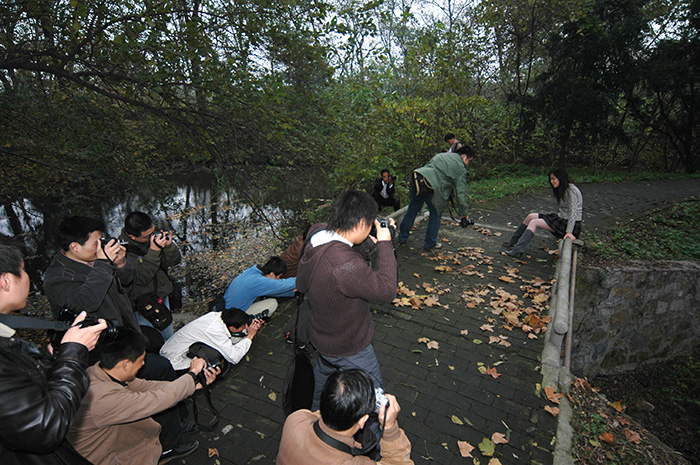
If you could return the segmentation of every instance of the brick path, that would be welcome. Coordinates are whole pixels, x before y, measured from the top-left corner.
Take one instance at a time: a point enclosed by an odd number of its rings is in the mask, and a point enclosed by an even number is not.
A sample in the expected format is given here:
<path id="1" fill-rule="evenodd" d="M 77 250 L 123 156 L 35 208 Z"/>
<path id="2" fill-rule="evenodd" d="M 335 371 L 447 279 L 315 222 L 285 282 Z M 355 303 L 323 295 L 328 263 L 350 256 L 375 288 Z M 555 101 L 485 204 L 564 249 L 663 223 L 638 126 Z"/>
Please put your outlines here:
<path id="1" fill-rule="evenodd" d="M 374 345 L 382 369 L 387 391 L 396 395 L 402 408 L 398 421 L 412 443 L 412 458 L 415 463 L 459 464 L 472 463 L 472 459 L 461 458 L 456 441 L 466 441 L 477 448 L 471 453 L 485 465 L 490 459 L 479 454 L 478 443 L 495 432 L 505 433 L 510 430 L 510 442 L 497 445 L 495 456 L 503 464 L 551 464 L 557 420 L 543 409 L 546 403 L 535 390 L 542 377 L 538 371 L 543 335 L 534 341 L 518 328 L 508 332 L 501 321 L 490 312 L 489 301 L 497 288 L 502 288 L 530 305 L 529 299 L 524 299 L 521 286 L 536 278 L 552 280 L 555 259 L 542 248 L 556 248 L 557 244 L 552 236 L 539 232 L 528 248 L 529 256 L 519 263 L 501 253 L 500 243 L 509 236 L 509 222 L 515 227 L 529 211 L 555 211 L 555 205 L 546 191 L 512 200 L 495 203 L 476 203 L 472 205 L 472 215 L 479 225 L 488 227 L 492 235 L 486 235 L 476 228 L 464 229 L 444 218 L 439 237 L 444 247 L 438 252 L 426 252 L 421 249 L 425 224 L 421 222 L 406 246 L 397 248 L 400 281 L 419 294 L 429 294 L 424 288 L 424 282 L 436 292 L 440 305 L 417 308 L 374 305 L 375 330 Z M 215 432 L 195 434 L 201 446 L 193 455 L 178 463 L 199 464 L 274 464 L 284 420 L 281 391 L 284 377 L 292 352 L 291 347 L 283 342 L 282 330 L 293 309 L 290 305 L 282 308 L 257 336 L 247 357 L 213 388 L 213 399 L 221 411 L 221 420 Z M 700 194 L 700 179 L 616 185 L 580 185 L 584 197 L 585 227 L 613 224 L 615 220 L 658 206 L 662 202 Z M 491 291 L 476 308 L 468 308 L 462 293 L 487 289 Z M 498 362 L 499 378 L 479 373 L 478 362 L 491 367 Z M 499 278 L 514 266 L 519 270 L 513 283 L 502 282 Z M 493 335 L 507 336 L 510 347 L 487 343 Z M 439 349 L 429 349 L 417 340 L 424 337 L 439 343 Z M 489 318 L 494 320 L 494 332 L 482 331 Z M 219 457 L 207 458 L 208 448 L 217 448 Z M 453 271 L 436 271 L 435 266 L 451 266 Z M 471 275 L 455 271 L 461 268 L 477 273 Z M 453 422 L 453 415 L 464 424 Z"/>

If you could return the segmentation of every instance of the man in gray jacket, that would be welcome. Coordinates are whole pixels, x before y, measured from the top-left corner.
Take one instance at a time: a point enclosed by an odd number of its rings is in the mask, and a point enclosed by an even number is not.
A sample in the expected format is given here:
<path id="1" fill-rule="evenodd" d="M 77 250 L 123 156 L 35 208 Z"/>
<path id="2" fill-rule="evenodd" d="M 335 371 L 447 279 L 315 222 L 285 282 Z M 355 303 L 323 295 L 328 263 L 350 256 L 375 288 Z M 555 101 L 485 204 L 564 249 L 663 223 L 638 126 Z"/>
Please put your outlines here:
<path id="1" fill-rule="evenodd" d="M 468 188 L 467 181 L 468 167 L 475 154 L 474 150 L 466 144 L 457 149 L 455 153 L 440 153 L 436 155 L 424 166 L 414 171 L 410 192 L 410 201 L 406 212 L 400 226 L 398 238 L 401 245 L 406 244 L 416 217 L 426 202 L 430 213 L 424 244 L 424 250 L 442 247 L 437 242 L 437 236 L 440 225 L 442 213 L 446 207 L 453 189 L 460 207 L 459 211 L 462 228 L 472 224 L 468 217 Z"/>

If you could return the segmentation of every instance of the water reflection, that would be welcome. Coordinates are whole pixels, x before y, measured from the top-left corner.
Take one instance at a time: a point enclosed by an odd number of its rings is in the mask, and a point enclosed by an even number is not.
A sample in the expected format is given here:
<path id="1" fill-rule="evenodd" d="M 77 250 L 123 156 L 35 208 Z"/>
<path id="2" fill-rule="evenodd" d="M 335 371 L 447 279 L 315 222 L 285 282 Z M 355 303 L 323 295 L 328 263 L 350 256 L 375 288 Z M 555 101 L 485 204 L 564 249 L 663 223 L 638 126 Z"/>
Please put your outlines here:
<path id="1" fill-rule="evenodd" d="M 62 199 L 59 203 L 42 199 L 28 199 L 3 206 L 4 214 L 0 219 L 0 234 L 22 238 L 28 249 L 27 268 L 39 274 L 47 267 L 51 257 L 57 251 L 53 241 L 53 232 L 64 217 L 77 214 L 102 218 L 106 223 L 108 235 L 116 236 L 121 232 L 125 216 L 132 211 L 144 211 L 152 217 L 157 228 L 173 230 L 183 253 L 196 252 L 225 246 L 245 234 L 263 234 L 276 233 L 282 226 L 293 225 L 298 214 L 309 207 L 308 200 L 330 196 L 325 176 L 314 176 L 313 183 L 307 173 L 291 172 L 280 177 L 285 181 L 269 182 L 265 188 L 240 190 L 226 185 L 221 176 L 208 172 L 170 178 L 165 182 L 142 183 L 124 190 L 123 194 L 115 193 L 100 199 L 96 196 L 88 199 L 78 196 L 74 199 Z"/>

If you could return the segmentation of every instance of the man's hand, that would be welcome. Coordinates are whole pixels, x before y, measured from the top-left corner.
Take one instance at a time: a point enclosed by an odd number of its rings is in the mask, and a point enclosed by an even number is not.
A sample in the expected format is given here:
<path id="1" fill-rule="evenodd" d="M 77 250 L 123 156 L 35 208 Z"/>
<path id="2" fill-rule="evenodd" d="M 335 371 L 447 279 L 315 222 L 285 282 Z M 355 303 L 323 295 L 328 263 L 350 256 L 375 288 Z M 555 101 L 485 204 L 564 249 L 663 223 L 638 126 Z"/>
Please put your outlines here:
<path id="1" fill-rule="evenodd" d="M 221 368 L 219 367 L 215 368 L 211 367 L 207 367 L 203 372 L 206 380 L 206 384 L 209 385 L 212 383 L 221 372 Z M 196 389 L 200 389 L 202 388 L 201 383 L 196 384 Z"/>
<path id="2" fill-rule="evenodd" d="M 160 231 L 159 233 L 155 233 L 151 237 L 151 243 L 150 248 L 154 250 L 160 250 L 172 244 L 173 240 L 171 231 Z"/>
<path id="3" fill-rule="evenodd" d="M 395 222 L 393 218 L 389 218 L 387 221 L 387 227 L 381 227 L 379 221 L 375 219 L 375 226 L 377 231 L 376 236 L 377 241 L 391 241 L 392 238 L 390 230 L 388 226 L 390 224 L 395 229 Z"/>
<path id="4" fill-rule="evenodd" d="M 262 320 L 256 319 L 251 322 L 246 328 L 248 335 L 247 333 L 247 338 L 251 340 L 253 340 L 253 339 L 257 332 L 263 324 L 264 323 Z"/>
<path id="5" fill-rule="evenodd" d="M 77 325 L 84 320 L 86 316 L 86 312 L 82 311 L 73 322 L 71 327 L 66 332 L 60 343 L 75 342 L 86 346 L 89 351 L 93 350 L 97 342 L 101 332 L 106 329 L 107 325 L 104 319 L 99 319 L 99 324 L 90 326 L 83 328 Z"/>
<path id="6" fill-rule="evenodd" d="M 218 367 L 216 368 L 208 367 L 208 363 L 203 358 L 195 357 L 192 361 L 190 365 L 190 371 L 198 375 L 201 373 L 203 373 L 206 380 L 206 385 L 210 384 L 214 381 L 216 377 L 222 370 Z M 194 389 L 201 389 L 202 387 L 201 383 L 197 382 Z"/>
<path id="7" fill-rule="evenodd" d="M 386 410 L 386 422 L 383 427 L 387 430 L 392 428 L 397 425 L 397 418 L 400 411 L 400 407 L 395 396 L 391 394 L 385 394 L 389 402 L 380 408 L 378 415 L 380 423 L 384 423 L 384 415 Z"/>
<path id="8" fill-rule="evenodd" d="M 98 245 L 97 250 L 97 259 L 106 259 L 118 266 L 120 266 L 117 262 L 119 259 L 122 267 L 124 265 L 123 260 L 124 255 L 125 257 L 126 250 L 116 239 L 112 239 L 106 244 L 102 247 L 101 241 Z"/>
<path id="9" fill-rule="evenodd" d="M 463 228 L 465 228 L 474 224 L 474 221 L 467 216 L 463 217 L 461 217 L 460 222 L 460 226 Z"/>

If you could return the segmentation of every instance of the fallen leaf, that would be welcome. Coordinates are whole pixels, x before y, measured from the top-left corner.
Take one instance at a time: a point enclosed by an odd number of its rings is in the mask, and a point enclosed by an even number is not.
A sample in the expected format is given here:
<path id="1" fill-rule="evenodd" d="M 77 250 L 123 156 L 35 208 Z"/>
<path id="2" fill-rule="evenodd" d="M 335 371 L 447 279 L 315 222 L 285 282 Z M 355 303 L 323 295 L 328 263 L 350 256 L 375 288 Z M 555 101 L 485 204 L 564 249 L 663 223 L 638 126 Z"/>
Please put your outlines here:
<path id="1" fill-rule="evenodd" d="M 502 464 L 499 459 L 495 458 L 491 458 L 493 459 L 490 459 L 487 465 L 502 465 Z"/>
<path id="2" fill-rule="evenodd" d="M 460 334 L 463 335 L 468 335 L 468 330 L 466 329 L 462 329 L 464 330 L 461 330 Z"/>
<path id="3" fill-rule="evenodd" d="M 589 439 L 589 443 L 595 447 L 599 447 L 602 445 L 599 442 L 593 439 Z"/>
<path id="4" fill-rule="evenodd" d="M 458 441 L 457 443 L 460 451 L 461 456 L 467 458 L 472 458 L 471 452 L 473 451 L 475 447 L 465 441 Z"/>
<path id="5" fill-rule="evenodd" d="M 610 444 L 614 444 L 614 438 L 612 433 L 608 432 L 603 432 L 599 437 L 601 440 Z"/>
<path id="6" fill-rule="evenodd" d="M 463 421 L 458 417 L 456 415 L 452 415 L 451 417 L 451 421 L 456 424 L 459 425 L 464 425 Z"/>
<path id="7" fill-rule="evenodd" d="M 626 418 L 618 416 L 616 418 L 619 422 L 621 424 L 626 426 L 630 425 L 630 421 Z"/>
<path id="8" fill-rule="evenodd" d="M 488 331 L 493 332 L 493 325 L 485 324 L 480 327 L 480 329 L 483 331 Z"/>
<path id="9" fill-rule="evenodd" d="M 479 365 L 478 368 L 481 374 L 487 374 L 487 368 L 485 366 L 481 365 Z"/>
<path id="10" fill-rule="evenodd" d="M 430 349 L 439 349 L 439 343 L 436 341 L 431 341 L 427 343 L 427 347 Z"/>
<path id="11" fill-rule="evenodd" d="M 555 417 L 560 413 L 560 409 L 557 407 L 551 407 L 548 405 L 547 404 L 544 408 L 544 409 Z"/>
<path id="12" fill-rule="evenodd" d="M 215 457 L 213 456 L 219 457 L 219 454 L 218 449 L 214 448 L 209 448 L 208 451 L 208 457 L 210 458 Z"/>
<path id="13" fill-rule="evenodd" d="M 627 408 L 621 404 L 621 401 L 616 401 L 611 404 L 611 405 L 613 408 L 619 412 L 622 412 Z"/>
<path id="14" fill-rule="evenodd" d="M 422 337 L 417 340 L 420 343 L 428 343 L 430 340 L 431 339 L 424 337 Z"/>
<path id="15" fill-rule="evenodd" d="M 504 282 L 509 283 L 513 283 L 515 282 L 514 279 L 509 276 L 500 276 L 498 279 Z"/>
<path id="16" fill-rule="evenodd" d="M 496 444 L 504 444 L 509 442 L 505 435 L 501 433 L 495 432 L 494 432 L 491 438 L 492 441 Z"/>
<path id="17" fill-rule="evenodd" d="M 624 428 L 622 431 L 626 439 L 630 442 L 632 442 L 636 444 L 640 444 L 642 440 L 641 441 L 641 436 L 636 432 L 633 431 L 628 428 Z"/>
<path id="18" fill-rule="evenodd" d="M 420 278 L 420 275 L 418 273 L 414 273 L 414 275 L 416 278 Z"/>
<path id="19" fill-rule="evenodd" d="M 496 379 L 502 375 L 502 374 L 497 372 L 496 368 L 494 368 L 488 367 L 486 371 L 486 372 L 494 378 Z"/>
<path id="20" fill-rule="evenodd" d="M 277 399 L 276 394 L 275 392 L 271 392 L 268 396 L 273 402 L 276 402 Z"/>
<path id="21" fill-rule="evenodd" d="M 473 343 L 479 345 L 477 344 L 481 344 L 484 342 L 478 339 L 474 339 L 473 342 Z"/>
<path id="22" fill-rule="evenodd" d="M 487 457 L 493 456 L 493 455 L 495 451 L 495 446 L 494 442 L 487 438 L 483 438 L 483 439 L 478 446 L 483 456 L 489 456 Z"/>
<path id="23" fill-rule="evenodd" d="M 426 298 L 424 302 L 425 305 L 429 307 L 432 307 L 436 305 L 439 305 L 439 302 L 437 298 L 433 296 L 429 296 L 431 297 Z"/>
<path id="24" fill-rule="evenodd" d="M 546 386 L 544 389 L 546 397 L 548 398 L 548 400 L 554 403 L 559 404 L 560 400 L 563 396 L 564 395 L 560 393 L 556 393 L 555 389 L 551 386 Z"/>

